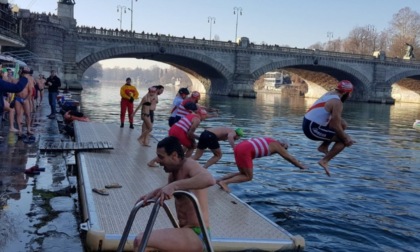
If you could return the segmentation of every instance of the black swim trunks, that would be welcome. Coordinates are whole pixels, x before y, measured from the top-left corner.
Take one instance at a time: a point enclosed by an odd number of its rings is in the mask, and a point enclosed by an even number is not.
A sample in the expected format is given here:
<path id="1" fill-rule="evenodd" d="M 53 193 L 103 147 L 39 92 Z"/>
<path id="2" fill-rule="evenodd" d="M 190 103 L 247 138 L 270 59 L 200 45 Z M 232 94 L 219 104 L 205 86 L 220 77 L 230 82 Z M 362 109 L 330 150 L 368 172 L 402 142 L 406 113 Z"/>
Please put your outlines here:
<path id="1" fill-rule="evenodd" d="M 332 139 L 336 134 L 336 132 L 331 129 L 327 126 L 322 126 L 312 121 L 305 118 L 304 119 L 302 124 L 302 128 L 305 135 L 310 139 L 317 141 L 328 141 Z"/>
<path id="2" fill-rule="evenodd" d="M 212 150 L 220 148 L 220 147 L 217 136 L 213 133 L 209 131 L 206 130 L 202 132 L 199 138 L 199 141 L 197 147 L 199 149 L 204 149 L 208 148 Z"/>

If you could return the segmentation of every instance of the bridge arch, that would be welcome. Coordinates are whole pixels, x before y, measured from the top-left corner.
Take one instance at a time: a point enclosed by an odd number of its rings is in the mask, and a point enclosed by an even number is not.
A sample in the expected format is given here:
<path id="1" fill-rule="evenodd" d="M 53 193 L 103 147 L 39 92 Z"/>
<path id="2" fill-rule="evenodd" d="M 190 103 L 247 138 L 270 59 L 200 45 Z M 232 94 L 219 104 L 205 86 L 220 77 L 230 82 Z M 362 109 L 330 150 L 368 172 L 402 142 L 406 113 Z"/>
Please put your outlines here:
<path id="1" fill-rule="evenodd" d="M 343 64 L 331 61 L 325 60 L 319 60 L 313 57 L 306 57 L 304 58 L 296 58 L 283 60 L 272 62 L 261 67 L 257 69 L 252 72 L 252 78 L 255 80 L 267 72 L 272 71 L 275 69 L 280 69 L 295 68 L 314 72 L 315 75 L 321 73 L 329 75 L 337 79 L 349 79 L 355 86 L 355 93 L 352 97 L 356 97 L 359 99 L 366 100 L 369 98 L 366 95 L 372 81 L 369 78 L 359 71 L 353 68 Z"/>
<path id="2" fill-rule="evenodd" d="M 418 70 L 410 70 L 402 72 L 393 76 L 387 80 L 386 81 L 386 85 L 390 87 L 391 87 L 391 85 L 397 82 L 402 79 L 409 77 L 416 76 L 420 77 L 420 69 Z"/>
<path id="3" fill-rule="evenodd" d="M 101 60 L 123 57 L 128 58 L 149 59 L 172 65 L 173 66 L 179 68 L 198 79 L 203 85 L 207 92 L 213 87 L 218 90 L 226 90 L 228 81 L 233 78 L 233 73 L 226 68 L 221 62 L 217 61 L 212 58 L 202 54 L 176 48 L 161 46 L 157 48 L 155 44 L 148 46 L 128 46 L 109 48 L 90 54 L 82 59 L 77 63 L 78 67 L 77 75 L 80 80 L 84 72 L 93 64 Z"/>

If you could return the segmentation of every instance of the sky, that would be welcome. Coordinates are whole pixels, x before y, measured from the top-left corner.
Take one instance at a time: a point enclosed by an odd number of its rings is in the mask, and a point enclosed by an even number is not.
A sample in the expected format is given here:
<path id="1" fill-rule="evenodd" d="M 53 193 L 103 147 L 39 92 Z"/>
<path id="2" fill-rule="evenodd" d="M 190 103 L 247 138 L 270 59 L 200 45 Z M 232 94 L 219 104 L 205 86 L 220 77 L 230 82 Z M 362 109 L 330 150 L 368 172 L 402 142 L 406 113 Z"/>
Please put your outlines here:
<path id="1" fill-rule="evenodd" d="M 122 30 L 131 30 L 131 23 L 135 32 L 157 33 L 181 37 L 192 37 L 209 39 L 211 30 L 212 39 L 216 34 L 221 41 L 235 40 L 236 32 L 238 37 L 248 37 L 251 42 L 258 44 L 264 43 L 301 48 L 306 48 L 318 42 L 326 42 L 330 39 L 346 38 L 351 30 L 357 27 L 372 26 L 379 32 L 388 28 L 394 14 L 404 7 L 408 7 L 420 14 L 420 0 L 274 0 L 75 0 L 74 13 L 78 26 L 91 26 L 116 29 L 120 27 L 120 18 Z M 32 12 L 56 13 L 57 4 L 58 0 L 8 0 L 12 4 L 17 4 L 20 8 L 28 9 Z M 132 59 L 114 59 L 100 62 L 106 67 L 111 67 L 116 64 L 122 67 L 148 67 L 152 65 L 163 66 L 155 62 Z M 239 15 L 233 13 L 235 8 L 242 10 Z M 131 8 L 134 12 L 131 20 Z M 117 10 L 124 10 L 125 6 L 126 13 Z M 210 25 L 209 18 L 214 21 Z"/>

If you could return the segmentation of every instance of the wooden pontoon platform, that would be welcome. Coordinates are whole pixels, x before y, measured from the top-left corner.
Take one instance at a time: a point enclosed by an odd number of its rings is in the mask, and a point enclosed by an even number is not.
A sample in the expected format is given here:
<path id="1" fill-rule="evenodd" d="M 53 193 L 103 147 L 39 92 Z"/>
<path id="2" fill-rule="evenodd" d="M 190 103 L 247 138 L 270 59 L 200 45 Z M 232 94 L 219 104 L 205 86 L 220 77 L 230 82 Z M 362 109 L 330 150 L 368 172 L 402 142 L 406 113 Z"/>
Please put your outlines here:
<path id="1" fill-rule="evenodd" d="M 113 149 L 105 149 L 84 151 L 82 150 L 76 151 L 79 174 L 79 190 L 83 220 L 82 227 L 86 232 L 86 248 L 91 251 L 116 251 L 128 218 L 138 198 L 154 189 L 167 183 L 167 175 L 161 167 L 151 169 L 146 163 L 155 157 L 156 143 L 152 143 L 152 147 L 141 146 L 137 139 L 140 133 L 138 129 L 121 128 L 116 124 L 108 124 L 89 122 L 75 122 L 75 128 L 76 142 L 106 142 L 112 144 Z M 301 235 L 294 236 L 289 233 L 262 215 L 233 195 L 225 192 L 216 185 L 209 189 L 209 199 L 211 231 L 211 243 L 215 251 L 263 250 L 268 251 L 303 250 L 305 242 Z M 140 209 L 134 222 L 125 247 L 125 251 L 132 251 L 132 246 L 135 235 L 145 229 L 152 207 L 148 206 Z M 153 229 L 173 227 L 163 208 L 159 213 Z M 109 195 L 105 196 L 92 192 L 92 188 L 104 188 L 106 184 L 119 183 L 123 188 L 107 189 Z M 166 202 L 175 214 L 173 200 Z"/>

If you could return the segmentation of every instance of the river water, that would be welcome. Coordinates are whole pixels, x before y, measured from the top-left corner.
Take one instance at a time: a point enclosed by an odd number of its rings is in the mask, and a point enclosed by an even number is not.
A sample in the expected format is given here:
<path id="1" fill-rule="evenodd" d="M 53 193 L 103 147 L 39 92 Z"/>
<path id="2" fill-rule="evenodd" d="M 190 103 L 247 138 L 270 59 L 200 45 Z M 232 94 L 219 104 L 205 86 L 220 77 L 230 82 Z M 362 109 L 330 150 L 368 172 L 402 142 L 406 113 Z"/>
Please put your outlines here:
<path id="1" fill-rule="evenodd" d="M 327 177 L 317 162 L 323 155 L 316 150 L 318 143 L 309 140 L 302 134 L 301 123 L 304 113 L 315 100 L 298 97 L 286 97 L 279 94 L 258 94 L 256 99 L 203 96 L 201 103 L 206 106 L 217 107 L 220 111 L 220 116 L 203 122 L 198 132 L 207 127 L 221 126 L 242 127 L 245 132 L 245 139 L 259 136 L 286 137 L 291 144 L 289 152 L 309 167 L 309 170 L 301 171 L 277 155 L 254 160 L 254 179 L 250 182 L 230 185 L 231 192 L 292 234 L 303 236 L 306 241 L 306 251 L 418 251 L 420 243 L 420 132 L 412 128 L 413 122 L 420 117 L 420 104 L 405 103 L 392 105 L 345 102 L 343 116 L 349 124 L 348 132 L 358 143 L 346 149 L 330 162 L 331 177 Z M 119 88 L 124 83 L 104 83 L 93 86 L 85 85 L 81 97 L 81 110 L 94 121 L 119 124 Z M 167 87 L 159 99 L 153 136 L 159 140 L 166 136 L 168 128 L 167 121 L 171 104 L 176 92 L 173 87 Z M 232 150 L 228 144 L 223 142 L 221 146 L 224 155 L 220 161 L 209 168 L 215 177 L 219 177 L 226 173 L 237 171 Z M 138 115 L 135 119 L 135 130 L 140 130 L 141 122 Z M 207 151 L 200 161 L 204 163 L 211 155 Z M 141 97 L 146 93 L 146 87 L 139 87 Z M 213 220 L 214 226 L 218 220 Z"/>

